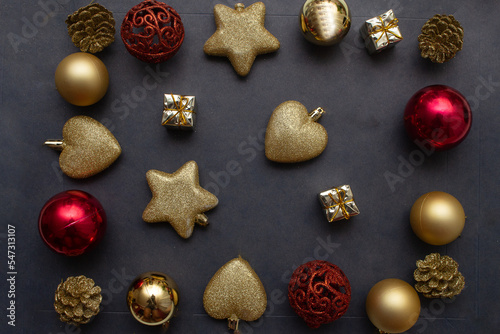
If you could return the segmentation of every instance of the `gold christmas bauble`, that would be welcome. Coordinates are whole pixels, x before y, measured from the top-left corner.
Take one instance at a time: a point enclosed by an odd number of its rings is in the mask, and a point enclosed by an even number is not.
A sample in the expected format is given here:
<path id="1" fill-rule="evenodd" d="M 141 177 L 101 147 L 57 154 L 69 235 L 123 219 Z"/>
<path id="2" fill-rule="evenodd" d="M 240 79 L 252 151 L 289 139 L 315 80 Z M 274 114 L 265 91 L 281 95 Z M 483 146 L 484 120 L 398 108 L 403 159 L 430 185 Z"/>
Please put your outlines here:
<path id="1" fill-rule="evenodd" d="M 299 17 L 300 21 L 300 28 L 304 36 L 308 41 L 318 45 L 327 46 L 333 45 L 339 43 L 347 34 L 351 25 L 351 16 L 349 8 L 344 0 L 306 0 L 300 11 Z"/>
<path id="2" fill-rule="evenodd" d="M 369 292 L 366 301 L 366 311 L 371 322 L 380 330 L 387 333 L 401 333 L 406 331 L 412 327 L 417 321 L 420 313 L 420 301 L 417 293 L 411 285 L 399 279 L 385 279 L 374 285 Z"/>
<path id="3" fill-rule="evenodd" d="M 413 230 L 418 237 L 425 242 L 434 245 L 444 245 L 450 243 L 460 236 L 464 228 L 465 220 L 465 215 L 463 207 L 455 197 L 447 193 L 438 191 L 434 191 L 422 195 L 414 204 L 411 210 L 410 217 L 410 222 Z"/>
<path id="4" fill-rule="evenodd" d="M 103 62 L 95 56 L 87 53 L 79 52 L 70 55 L 63 59 L 59 64 L 56 70 L 55 77 L 56 88 L 63 98 L 70 103 L 79 106 L 89 106 L 99 101 L 106 93 L 109 83 L 109 77 L 108 72 Z"/>
<path id="5" fill-rule="evenodd" d="M 142 324 L 150 326 L 156 326 L 161 325 L 166 329 L 176 312 L 179 299 L 177 284 L 168 276 L 159 272 L 146 272 L 135 278 L 129 288 L 127 296 L 127 303 L 129 310 L 135 319 Z"/>

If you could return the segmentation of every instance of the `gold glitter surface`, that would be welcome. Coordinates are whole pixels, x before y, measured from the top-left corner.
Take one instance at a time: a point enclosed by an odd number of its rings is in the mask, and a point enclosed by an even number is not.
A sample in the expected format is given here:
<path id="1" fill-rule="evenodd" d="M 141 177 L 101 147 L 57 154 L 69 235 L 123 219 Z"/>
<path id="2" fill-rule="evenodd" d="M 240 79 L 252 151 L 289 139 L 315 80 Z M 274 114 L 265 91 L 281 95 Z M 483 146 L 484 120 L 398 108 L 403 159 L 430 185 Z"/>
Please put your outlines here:
<path id="1" fill-rule="evenodd" d="M 149 170 L 146 175 L 149 186 L 153 195 L 152 199 L 144 211 L 142 217 L 144 221 L 150 223 L 169 222 L 180 236 L 184 238 L 189 238 L 193 232 L 194 224 L 207 225 L 206 218 L 202 213 L 215 207 L 218 203 L 217 197 L 201 187 L 199 183 L 198 167 L 195 161 L 189 161 L 172 174 L 170 174 L 156 170 Z"/>
<path id="2" fill-rule="evenodd" d="M 203 301 L 204 307 L 207 313 L 212 317 L 218 319 L 228 319 L 235 316 L 239 319 L 247 321 L 253 321 L 258 319 L 264 313 L 267 306 L 267 296 L 263 285 L 258 276 L 247 261 L 239 257 L 228 262 L 217 271 L 208 284 L 204 292 Z"/>
<path id="3" fill-rule="evenodd" d="M 70 35 L 75 46 L 80 48 L 81 52 L 87 52 L 94 53 L 99 52 L 114 42 L 115 26 L 115 21 L 112 13 L 103 6 L 97 3 L 92 3 L 79 9 L 69 16 L 66 20 L 69 35 Z"/>
<path id="4" fill-rule="evenodd" d="M 82 275 L 77 277 L 68 277 L 66 281 L 60 283 L 56 289 L 54 307 L 57 313 L 59 313 L 61 321 L 76 325 L 76 326 L 90 322 L 91 318 L 99 313 L 99 307 L 102 300 L 101 289 L 99 286 L 95 286 L 95 281 Z"/>
<path id="5" fill-rule="evenodd" d="M 309 116 L 307 109 L 300 102 L 294 101 L 286 101 L 281 104 L 274 110 L 267 127 L 265 139 L 265 154 L 268 159 L 276 162 L 289 163 L 299 162 L 309 160 L 321 154 L 326 147 L 328 140 L 327 132 L 323 126 L 315 122 L 313 118 Z"/>
<path id="6" fill-rule="evenodd" d="M 121 154 L 121 148 L 118 142 L 111 132 L 102 124 L 90 117 L 86 116 L 75 116 L 67 121 L 63 128 L 63 138 L 62 151 L 59 158 L 59 163 L 62 171 L 71 178 L 86 178 L 94 175 L 109 167 Z"/>
<path id="7" fill-rule="evenodd" d="M 419 260 L 416 262 L 417 268 L 414 272 L 414 278 L 417 282 L 415 285 L 415 289 L 427 298 L 450 298 L 461 293 L 465 285 L 465 280 L 463 276 L 458 270 L 458 263 L 450 257 L 446 255 L 442 256 L 438 253 L 433 253 L 426 256 L 424 260 Z"/>
<path id="8" fill-rule="evenodd" d="M 216 56 L 227 56 L 237 73 L 242 76 L 247 76 L 257 55 L 278 51 L 280 45 L 279 41 L 264 27 L 265 15 L 265 5 L 261 2 L 257 2 L 246 8 L 241 4 L 236 4 L 234 9 L 218 4 L 214 8 L 214 13 L 217 30 L 207 41 L 204 46 L 204 52 L 209 55 Z"/>
<path id="9" fill-rule="evenodd" d="M 443 15 L 437 14 L 427 21 L 421 29 L 422 33 L 418 36 L 419 46 L 422 58 L 428 58 L 435 63 L 443 63 L 453 59 L 458 51 L 462 50 L 463 44 L 464 31 L 460 23 L 455 19 L 453 15 Z"/>

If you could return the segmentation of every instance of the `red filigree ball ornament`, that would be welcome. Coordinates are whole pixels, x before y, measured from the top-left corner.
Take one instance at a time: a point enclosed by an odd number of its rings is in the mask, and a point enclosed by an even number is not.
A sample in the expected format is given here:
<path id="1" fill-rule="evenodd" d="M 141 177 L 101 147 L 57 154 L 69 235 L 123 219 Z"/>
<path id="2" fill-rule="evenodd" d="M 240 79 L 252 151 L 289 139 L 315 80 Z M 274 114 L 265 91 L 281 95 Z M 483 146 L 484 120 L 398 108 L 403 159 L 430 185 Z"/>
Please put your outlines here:
<path id="1" fill-rule="evenodd" d="M 129 10 L 124 19 L 121 26 L 121 34 L 122 40 L 130 54 L 143 61 L 150 63 L 159 63 L 167 60 L 176 54 L 184 40 L 184 28 L 179 14 L 171 7 L 162 2 L 154 0 L 147 0 L 140 3 Z"/>
<path id="2" fill-rule="evenodd" d="M 288 297 L 291 306 L 298 315 L 305 320 L 306 324 L 311 328 L 317 328 L 322 324 L 326 324 L 338 319 L 345 314 L 348 308 L 351 297 L 351 289 L 350 284 L 346 276 L 339 267 L 326 261 L 315 260 L 306 263 L 298 267 L 292 275 L 288 288 Z"/>
<path id="3" fill-rule="evenodd" d="M 406 106 L 404 116 L 405 128 L 410 138 L 420 146 L 429 146 L 428 150 L 435 151 L 443 151 L 454 147 L 464 140 L 470 131 L 472 119 L 472 115 L 470 107 L 464 96 L 456 90 L 450 87 L 443 85 L 432 85 L 424 88 L 420 90 L 411 97 Z"/>
<path id="4" fill-rule="evenodd" d="M 83 254 L 94 247 L 102 238 L 106 229 L 106 214 L 100 202 L 93 196 L 83 191 L 77 190 L 71 190 L 60 193 L 49 199 L 43 207 L 40 213 L 38 222 L 40 235 L 47 246 L 56 252 L 62 254 L 69 256 L 75 256 Z"/>

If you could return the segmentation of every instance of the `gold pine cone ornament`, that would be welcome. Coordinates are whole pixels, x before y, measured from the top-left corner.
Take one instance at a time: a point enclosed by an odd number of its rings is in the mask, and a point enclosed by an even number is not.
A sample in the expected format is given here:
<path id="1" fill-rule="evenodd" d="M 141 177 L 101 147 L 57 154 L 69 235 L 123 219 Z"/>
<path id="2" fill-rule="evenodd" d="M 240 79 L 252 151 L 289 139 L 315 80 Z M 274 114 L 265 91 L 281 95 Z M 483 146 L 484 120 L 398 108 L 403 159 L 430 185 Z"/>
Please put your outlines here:
<path id="1" fill-rule="evenodd" d="M 434 253 L 427 255 L 425 259 L 417 261 L 417 268 L 414 272 L 414 277 L 417 282 L 415 285 L 415 289 L 427 298 L 450 298 L 461 293 L 465 284 L 464 276 L 458 271 L 458 263 L 449 256 L 442 256 L 438 253 Z"/>
<path id="2" fill-rule="evenodd" d="M 428 58 L 435 63 L 443 63 L 450 60 L 455 57 L 456 53 L 462 49 L 463 43 L 464 31 L 460 23 L 455 19 L 453 15 L 441 15 L 437 14 L 427 21 L 421 29 L 422 33 L 418 36 L 419 46 L 422 58 Z"/>
<path id="3" fill-rule="evenodd" d="M 112 12 L 107 9 L 103 6 L 97 3 L 94 3 L 81 8 L 69 16 L 65 21 L 67 25 L 69 34 L 75 46 L 80 48 L 82 52 L 98 53 L 108 46 L 114 41 L 115 29 L 115 21 Z"/>
<path id="4" fill-rule="evenodd" d="M 60 316 L 60 320 L 67 323 L 72 324 L 76 326 L 88 323 L 92 317 L 98 314 L 101 301 L 102 301 L 101 288 L 95 285 L 95 281 L 82 275 L 75 277 L 68 277 L 66 281 L 60 283 L 56 289 L 54 307 L 56 311 Z"/>

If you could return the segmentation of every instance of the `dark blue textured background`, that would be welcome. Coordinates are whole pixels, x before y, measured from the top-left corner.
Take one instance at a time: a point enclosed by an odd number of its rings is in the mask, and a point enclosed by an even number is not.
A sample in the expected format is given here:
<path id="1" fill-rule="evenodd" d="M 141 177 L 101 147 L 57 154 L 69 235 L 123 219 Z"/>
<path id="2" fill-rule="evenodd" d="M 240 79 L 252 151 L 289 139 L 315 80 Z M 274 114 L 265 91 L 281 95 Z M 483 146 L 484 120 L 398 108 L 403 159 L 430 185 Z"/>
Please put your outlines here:
<path id="1" fill-rule="evenodd" d="M 205 286 L 218 268 L 239 254 L 249 261 L 264 283 L 269 299 L 269 309 L 258 322 L 241 325 L 241 333 L 375 333 L 363 306 L 370 287 L 384 278 L 400 278 L 412 284 L 415 261 L 434 251 L 446 254 L 457 260 L 466 279 L 466 290 L 450 303 L 422 299 L 421 319 L 409 333 L 492 333 L 497 331 L 500 293 L 497 281 L 499 274 L 499 155 L 500 47 L 498 41 L 500 5 L 496 0 L 467 1 L 461 0 L 349 0 L 353 27 L 341 45 L 325 49 L 308 44 L 299 32 L 297 15 L 303 0 L 267 1 L 266 28 L 282 42 L 278 53 L 258 57 L 248 77 L 238 78 L 227 59 L 204 56 L 203 44 L 215 30 L 212 7 L 219 2 L 233 7 L 236 1 L 216 1 L 172 0 L 168 2 L 181 14 L 187 36 L 177 56 L 157 67 L 139 61 L 127 53 L 117 33 L 115 43 L 99 55 L 109 70 L 110 86 L 106 96 L 94 106 L 82 108 L 67 104 L 55 90 L 54 73 L 58 63 L 70 53 L 77 52 L 66 32 L 65 17 L 89 1 L 59 0 L 28 1 L 0 1 L 0 137 L 1 171 L 0 214 L 2 222 L 0 233 L 0 332 L 5 333 L 158 333 L 158 329 L 143 327 L 129 315 L 125 302 L 125 292 L 131 277 L 149 270 L 163 271 L 173 277 L 180 287 L 180 312 L 171 324 L 170 333 L 226 333 L 226 322 L 210 319 L 203 310 L 202 297 Z M 416 90 L 431 84 L 447 84 L 459 90 L 468 98 L 473 110 L 473 126 L 467 139 L 455 149 L 426 157 L 422 165 L 403 172 L 405 181 L 390 188 L 383 173 L 398 173 L 399 162 L 414 156 L 417 148 L 405 135 L 402 118 L 405 103 Z M 200 182 L 219 197 L 219 207 L 207 213 L 211 223 L 207 228 L 196 227 L 190 240 L 182 240 L 168 224 L 148 225 L 140 217 L 151 197 L 144 173 L 151 168 L 172 173 L 188 160 L 196 160 L 200 168 Z M 46 248 L 37 231 L 37 217 L 44 202 L 57 193 L 74 188 L 88 191 L 99 199 L 108 213 L 108 231 L 102 243 L 90 254 L 75 258 L 64 258 Z M 288 279 L 294 267 L 315 257 L 324 258 L 342 268 L 352 284 L 352 302 L 344 318 L 313 331 L 292 312 L 285 297 Z M 321 156 L 304 164 L 282 165 L 269 162 L 263 153 L 262 135 L 273 109 L 285 100 L 300 100 L 309 110 L 321 105 L 327 112 L 320 121 L 329 132 L 329 145 Z M 123 154 L 109 170 L 86 180 L 72 180 L 57 170 L 58 153 L 42 146 L 44 139 L 60 137 L 62 126 L 70 117 L 82 114 L 90 116 L 108 125 L 122 146 Z M 435 190 L 449 192 L 460 200 L 468 217 L 462 237 L 447 246 L 438 247 L 425 244 L 412 233 L 408 218 L 411 205 L 421 194 Z M 52 307 L 55 288 L 63 277 L 82 274 L 92 277 L 105 291 L 103 312 L 80 330 L 63 326 Z M 416 39 L 424 22 L 436 13 L 454 14 L 465 29 L 465 47 L 454 60 L 440 66 L 420 57 Z M 358 29 L 364 20 L 380 14 L 393 7 L 405 39 L 393 49 L 370 58 L 359 41 Z M 196 95 L 198 106 L 197 130 L 193 133 L 175 133 L 160 127 L 163 93 Z M 327 224 L 316 197 L 320 191 L 340 184 L 350 184 L 362 214 L 347 222 Z M 6 243 L 7 224 L 15 224 L 17 233 L 16 328 L 7 326 Z M 113 12 L 119 29 L 123 16 L 137 1 L 102 0 L 102 4 Z M 242 171 L 215 187 L 214 178 L 233 160 L 241 163 Z M 144 78 L 154 72 L 162 72 L 154 89 L 141 89 Z M 15 35 L 25 39 L 15 46 L 8 38 Z"/>

